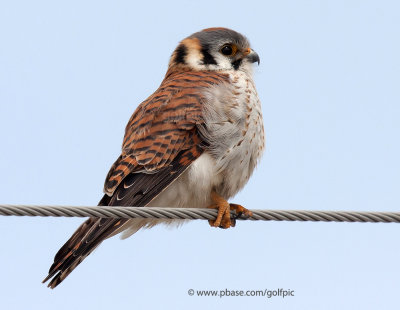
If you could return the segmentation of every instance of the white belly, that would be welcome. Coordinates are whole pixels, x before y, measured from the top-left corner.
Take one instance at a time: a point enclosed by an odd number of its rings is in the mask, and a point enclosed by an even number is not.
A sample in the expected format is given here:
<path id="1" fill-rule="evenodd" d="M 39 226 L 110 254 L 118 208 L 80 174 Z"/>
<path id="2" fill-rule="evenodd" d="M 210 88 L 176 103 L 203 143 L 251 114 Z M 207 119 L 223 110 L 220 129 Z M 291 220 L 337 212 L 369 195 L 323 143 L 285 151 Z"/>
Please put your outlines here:
<path id="1" fill-rule="evenodd" d="M 215 161 L 208 153 L 204 153 L 190 165 L 188 169 L 175 180 L 161 193 L 145 207 L 187 208 L 205 208 L 211 205 L 211 190 L 220 184 L 221 178 L 217 171 Z M 150 228 L 160 223 L 178 226 L 184 223 L 186 220 L 159 220 L 137 219 L 131 219 L 121 227 L 121 229 L 113 234 L 114 235 L 122 231 L 124 231 L 120 238 L 124 239 L 130 236 L 136 232 L 141 228 Z"/>

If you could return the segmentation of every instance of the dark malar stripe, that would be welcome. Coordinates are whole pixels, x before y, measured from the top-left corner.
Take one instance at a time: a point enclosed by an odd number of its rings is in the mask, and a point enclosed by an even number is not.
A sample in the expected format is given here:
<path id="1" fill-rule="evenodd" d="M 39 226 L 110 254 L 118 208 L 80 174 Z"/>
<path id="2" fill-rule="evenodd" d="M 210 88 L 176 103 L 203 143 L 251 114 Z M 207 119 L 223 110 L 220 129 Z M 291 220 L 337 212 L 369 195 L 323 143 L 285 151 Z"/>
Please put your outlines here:
<path id="1" fill-rule="evenodd" d="M 232 63 L 233 66 L 235 70 L 238 70 L 242 62 L 242 59 L 239 59 L 233 62 Z"/>
<path id="2" fill-rule="evenodd" d="M 203 56 L 203 64 L 208 65 L 212 65 L 210 64 L 216 65 L 218 65 L 217 64 L 214 58 L 209 52 L 209 46 L 207 45 L 203 45 L 201 52 Z"/>

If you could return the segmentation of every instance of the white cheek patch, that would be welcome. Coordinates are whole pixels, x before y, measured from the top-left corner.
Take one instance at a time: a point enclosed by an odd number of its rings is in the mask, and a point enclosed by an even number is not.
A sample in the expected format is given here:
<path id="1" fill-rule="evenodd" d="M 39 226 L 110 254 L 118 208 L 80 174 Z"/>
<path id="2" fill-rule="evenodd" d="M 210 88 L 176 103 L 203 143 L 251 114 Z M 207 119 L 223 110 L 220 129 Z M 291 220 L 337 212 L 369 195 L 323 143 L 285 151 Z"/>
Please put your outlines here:
<path id="1" fill-rule="evenodd" d="M 187 55 L 185 60 L 188 65 L 192 68 L 196 70 L 228 70 L 232 69 L 232 65 L 229 58 L 226 57 L 221 54 L 217 53 L 216 55 L 212 55 L 217 64 L 203 64 L 203 54 L 197 49 L 191 49 Z"/>
<path id="2" fill-rule="evenodd" d="M 204 69 L 206 67 L 201 63 L 203 55 L 197 50 L 191 50 L 186 57 L 186 63 L 191 67 L 195 69 L 200 70 Z"/>
<path id="3" fill-rule="evenodd" d="M 231 59 L 219 53 L 217 55 L 213 55 L 218 65 L 217 68 L 221 70 L 227 70 L 232 69 Z"/>
<path id="4" fill-rule="evenodd" d="M 203 64 L 203 56 L 201 52 L 197 50 L 192 50 L 186 57 L 186 61 L 188 65 L 192 68 L 196 70 L 214 70 L 229 69 L 224 66 L 223 68 L 219 65 L 220 63 L 219 59 L 215 59 L 217 63 L 217 65 L 211 64 L 206 64 L 208 65 Z"/>
<path id="5" fill-rule="evenodd" d="M 188 66 L 196 70 L 230 70 L 234 69 L 232 63 L 232 59 L 229 58 L 219 53 L 217 53 L 212 55 L 217 64 L 211 64 L 203 65 L 203 54 L 197 49 L 191 49 L 186 56 L 185 60 Z M 244 60 L 241 64 L 238 70 L 243 71 L 251 75 L 252 73 L 253 64 L 248 62 Z"/>

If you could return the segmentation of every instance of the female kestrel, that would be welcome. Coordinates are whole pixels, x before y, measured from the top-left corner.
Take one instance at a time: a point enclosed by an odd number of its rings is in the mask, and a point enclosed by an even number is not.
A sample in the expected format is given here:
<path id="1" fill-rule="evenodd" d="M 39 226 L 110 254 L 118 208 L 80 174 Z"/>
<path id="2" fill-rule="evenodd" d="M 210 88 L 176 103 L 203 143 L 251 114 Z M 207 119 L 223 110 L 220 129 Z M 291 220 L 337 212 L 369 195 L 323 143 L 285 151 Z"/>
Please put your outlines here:
<path id="1" fill-rule="evenodd" d="M 107 206 L 218 208 L 218 215 L 215 221 L 210 221 L 210 226 L 228 228 L 236 224 L 230 217 L 230 209 L 238 213 L 251 216 L 251 212 L 239 205 L 229 204 L 227 200 L 236 194 L 247 182 L 261 156 L 264 146 L 264 133 L 261 106 L 252 77 L 252 64 L 260 61 L 258 55 L 250 48 L 248 40 L 241 34 L 227 28 L 210 28 L 193 34 L 180 42 L 171 57 L 166 75 L 159 88 L 147 99 L 139 105 L 127 124 L 121 154 L 111 168 L 106 178 L 104 189 L 105 194 L 98 205 Z M 159 223 L 176 224 L 178 220 L 89 218 L 76 231 L 58 252 L 44 282 L 50 279 L 49 287 L 54 288 L 66 278 L 80 262 L 84 260 L 102 241 L 123 231 L 122 237 L 126 238 L 144 227 L 151 227 Z"/>

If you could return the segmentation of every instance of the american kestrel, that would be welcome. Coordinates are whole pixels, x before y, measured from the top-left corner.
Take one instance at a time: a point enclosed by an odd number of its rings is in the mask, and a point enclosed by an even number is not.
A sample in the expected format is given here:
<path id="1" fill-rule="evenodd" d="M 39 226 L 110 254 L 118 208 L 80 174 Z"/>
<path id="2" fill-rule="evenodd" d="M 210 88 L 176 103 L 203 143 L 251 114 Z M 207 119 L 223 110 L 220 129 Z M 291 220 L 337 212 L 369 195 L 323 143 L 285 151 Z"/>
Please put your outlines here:
<path id="1" fill-rule="evenodd" d="M 235 223 L 230 216 L 230 211 L 249 216 L 251 212 L 239 205 L 227 203 L 248 181 L 264 149 L 264 133 L 261 106 L 252 76 L 252 64 L 260 62 L 258 54 L 250 48 L 248 40 L 237 32 L 224 28 L 210 28 L 195 33 L 181 41 L 171 56 L 167 72 L 159 88 L 147 99 L 139 105 L 127 124 L 121 154 L 111 168 L 106 178 L 104 189 L 105 194 L 98 206 L 172 207 L 213 208 L 219 209 L 216 221 L 209 221 L 211 226 L 225 228 L 233 227 Z M 59 284 L 104 240 L 121 232 L 123 238 L 129 237 L 141 228 L 149 228 L 161 223 L 174 224 L 183 222 L 174 220 L 89 218 L 76 231 L 57 253 L 48 275 L 43 282 L 51 280 L 48 286 L 52 289 Z"/>

